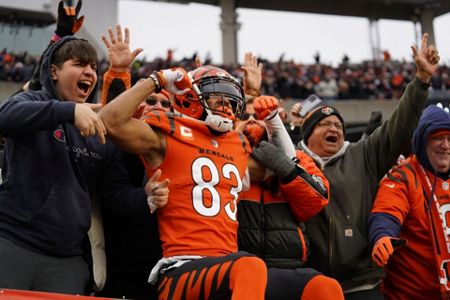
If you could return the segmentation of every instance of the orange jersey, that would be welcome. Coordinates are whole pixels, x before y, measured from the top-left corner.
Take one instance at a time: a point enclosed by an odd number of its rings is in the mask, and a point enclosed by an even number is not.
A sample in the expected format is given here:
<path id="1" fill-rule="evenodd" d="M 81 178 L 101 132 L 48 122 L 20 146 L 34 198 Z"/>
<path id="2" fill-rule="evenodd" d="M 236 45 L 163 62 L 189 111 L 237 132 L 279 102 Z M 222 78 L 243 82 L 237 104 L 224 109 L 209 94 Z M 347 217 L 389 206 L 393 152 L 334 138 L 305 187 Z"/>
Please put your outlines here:
<path id="1" fill-rule="evenodd" d="M 154 112 L 147 115 L 143 120 L 154 128 L 158 128 L 166 134 L 167 139 L 165 157 L 163 162 L 159 167 L 162 171 L 161 180 L 168 177 L 171 182 L 169 186 L 170 191 L 168 203 L 165 207 L 157 211 L 158 215 L 159 228 L 163 251 L 163 256 L 188 255 L 215 256 L 225 255 L 237 251 L 237 232 L 238 226 L 236 215 L 238 195 L 243 187 L 242 179 L 244 175 L 251 150 L 247 140 L 243 135 L 235 131 L 217 135 L 213 135 L 206 126 L 194 120 L 176 115 Z M 152 174 L 154 170 L 147 168 L 148 176 Z"/>
<path id="2" fill-rule="evenodd" d="M 381 182 L 372 211 L 372 213 L 386 213 L 395 217 L 403 227 L 399 237 L 409 240 L 407 246 L 398 248 L 390 258 L 386 267 L 385 291 L 387 299 L 440 299 L 440 291 L 439 278 L 441 270 L 436 266 L 437 259 L 433 245 L 435 238 L 440 245 L 439 250 L 441 258 L 445 261 L 450 257 L 450 250 L 445 242 L 444 233 L 449 231 L 446 219 L 444 223 L 445 226 L 441 226 L 441 220 L 436 216 L 434 226 L 434 235 L 430 231 L 430 223 L 428 205 L 436 205 L 435 201 L 430 199 L 430 190 L 426 178 L 416 157 L 412 156 L 401 165 L 393 169 Z M 440 178 L 437 178 L 434 194 L 436 195 L 444 215 L 450 198 L 449 187 L 450 180 L 444 181 Z M 434 175 L 426 171 L 433 185 Z"/>

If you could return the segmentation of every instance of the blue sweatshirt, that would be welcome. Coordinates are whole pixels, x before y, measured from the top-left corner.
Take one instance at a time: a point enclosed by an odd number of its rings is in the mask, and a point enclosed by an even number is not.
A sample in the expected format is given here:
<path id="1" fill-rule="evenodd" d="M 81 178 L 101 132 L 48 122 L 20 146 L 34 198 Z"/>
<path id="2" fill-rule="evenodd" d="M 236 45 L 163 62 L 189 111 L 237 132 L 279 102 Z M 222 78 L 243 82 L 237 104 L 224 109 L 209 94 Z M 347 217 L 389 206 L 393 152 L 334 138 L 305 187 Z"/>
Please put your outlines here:
<path id="1" fill-rule="evenodd" d="M 68 257 L 82 254 L 82 243 L 90 227 L 92 200 L 94 194 L 101 196 L 108 208 L 118 214 L 125 215 L 148 209 L 144 188 L 134 188 L 129 185 L 126 171 L 121 162 L 121 152 L 109 141 L 104 145 L 100 144 L 97 137 L 82 137 L 79 130 L 74 126 L 74 117 L 75 103 L 58 99 L 54 84 L 50 77 L 50 60 L 55 50 L 74 37 L 65 37 L 50 47 L 45 51 L 40 76 L 44 88 L 39 91 L 31 91 L 20 93 L 8 99 L 0 108 L 0 133 L 5 139 L 5 157 L 2 172 L 3 181 L 0 187 L 0 236 L 20 246 L 42 254 L 60 257 Z M 92 102 L 95 97 L 94 91 L 88 100 Z"/>

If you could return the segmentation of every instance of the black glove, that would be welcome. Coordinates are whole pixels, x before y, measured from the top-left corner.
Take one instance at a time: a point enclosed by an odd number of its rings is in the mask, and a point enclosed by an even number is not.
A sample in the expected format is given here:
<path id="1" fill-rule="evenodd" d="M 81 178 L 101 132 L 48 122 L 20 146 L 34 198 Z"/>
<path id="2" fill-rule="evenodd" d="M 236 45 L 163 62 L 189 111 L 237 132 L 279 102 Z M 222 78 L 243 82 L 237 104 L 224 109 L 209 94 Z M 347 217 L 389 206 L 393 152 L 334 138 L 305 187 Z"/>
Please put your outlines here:
<path id="1" fill-rule="evenodd" d="M 62 38 L 62 37 L 75 34 L 81 27 L 84 20 L 84 16 L 78 17 L 78 15 L 81 9 L 82 4 L 82 0 L 79 0 L 76 7 L 71 6 L 64 8 L 64 2 L 61 0 L 59 3 L 58 10 L 57 27 L 55 31 L 55 34 Z"/>
<path id="2" fill-rule="evenodd" d="M 71 7 L 64 8 L 64 2 L 62 1 L 59 2 L 58 10 L 57 27 L 54 33 L 60 38 L 68 35 L 72 35 L 78 31 L 81 27 L 84 20 L 84 16 L 77 18 L 78 14 L 81 9 L 82 4 L 82 0 L 79 0 L 76 7 L 77 8 Z M 40 68 L 42 64 L 43 58 L 42 54 L 41 57 L 34 71 L 28 87 L 29 90 L 39 90 L 43 87 L 40 81 Z M 50 45 L 55 41 L 53 39 L 47 48 L 44 52 L 45 53 Z"/>
<path id="3" fill-rule="evenodd" d="M 373 111 L 371 114 L 371 116 L 367 126 L 366 127 L 365 132 L 368 136 L 369 135 L 377 128 L 381 125 L 382 121 L 382 112 L 380 111 Z"/>
<path id="4" fill-rule="evenodd" d="M 294 174 L 294 178 L 297 173 L 296 164 L 291 160 L 278 148 L 274 145 L 268 142 L 263 140 L 253 148 L 253 151 L 251 155 L 256 161 L 268 169 L 272 170 L 280 179 L 281 181 L 285 181 L 282 179 L 290 178 Z"/>

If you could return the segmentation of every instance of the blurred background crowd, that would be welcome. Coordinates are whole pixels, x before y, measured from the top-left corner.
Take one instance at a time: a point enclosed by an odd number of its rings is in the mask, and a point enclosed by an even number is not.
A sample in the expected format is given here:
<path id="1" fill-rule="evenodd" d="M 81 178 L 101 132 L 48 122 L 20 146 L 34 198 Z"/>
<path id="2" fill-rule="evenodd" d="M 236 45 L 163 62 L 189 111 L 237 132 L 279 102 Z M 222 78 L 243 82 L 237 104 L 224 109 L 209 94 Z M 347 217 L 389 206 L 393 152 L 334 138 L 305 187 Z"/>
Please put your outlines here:
<path id="1" fill-rule="evenodd" d="M 341 63 L 336 67 L 321 63 L 319 54 L 315 55 L 315 64 L 303 64 L 299 62 L 284 60 L 282 56 L 278 61 L 269 61 L 263 58 L 258 59 L 264 64 L 263 85 L 262 94 L 269 94 L 281 99 L 304 99 L 313 93 L 325 100 L 367 99 L 371 100 L 378 99 L 399 99 L 407 83 L 413 79 L 415 68 L 412 62 L 390 60 L 389 53 L 385 53 L 384 60 L 376 61 L 366 61 L 358 63 L 350 62 L 348 57 L 344 56 Z M 5 48 L 0 53 L 0 81 L 25 82 L 29 80 L 40 57 L 33 56 L 26 52 L 20 53 L 14 53 Z M 174 61 L 172 51 L 168 49 L 166 58 L 156 58 L 151 61 L 137 59 L 131 69 L 133 83 L 154 71 L 174 66 L 181 66 L 187 69 L 195 69 L 196 53 L 179 61 Z M 437 73 L 432 79 L 432 94 L 436 97 L 440 98 L 450 95 L 450 88 L 449 67 L 445 64 L 440 66 Z M 242 78 L 243 72 L 239 66 L 218 65 L 231 73 L 237 78 Z M 100 64 L 100 75 L 107 71 L 108 65 L 107 60 L 102 60 Z M 205 64 L 211 64 L 206 59 Z"/>

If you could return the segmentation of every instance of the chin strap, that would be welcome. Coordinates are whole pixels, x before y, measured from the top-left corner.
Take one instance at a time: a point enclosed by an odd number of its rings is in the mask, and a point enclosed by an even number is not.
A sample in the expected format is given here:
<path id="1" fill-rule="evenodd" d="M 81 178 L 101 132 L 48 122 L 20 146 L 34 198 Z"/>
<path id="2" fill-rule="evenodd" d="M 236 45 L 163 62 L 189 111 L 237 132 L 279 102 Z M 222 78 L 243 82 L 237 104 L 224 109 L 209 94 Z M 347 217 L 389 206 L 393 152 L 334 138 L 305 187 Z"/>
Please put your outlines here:
<path id="1" fill-rule="evenodd" d="M 211 114 L 208 110 L 207 112 L 207 116 L 205 120 L 200 120 L 184 114 L 180 113 L 179 114 L 184 117 L 195 121 L 202 124 L 206 125 L 212 129 L 218 132 L 224 133 L 232 130 L 234 127 L 233 121 L 227 118 L 217 115 Z"/>
<path id="2" fill-rule="evenodd" d="M 234 125 L 233 126 L 233 121 L 229 119 L 222 116 L 218 115 L 211 114 L 209 110 L 207 110 L 207 115 L 204 123 L 212 129 L 219 132 L 227 132 L 232 130 Z"/>

